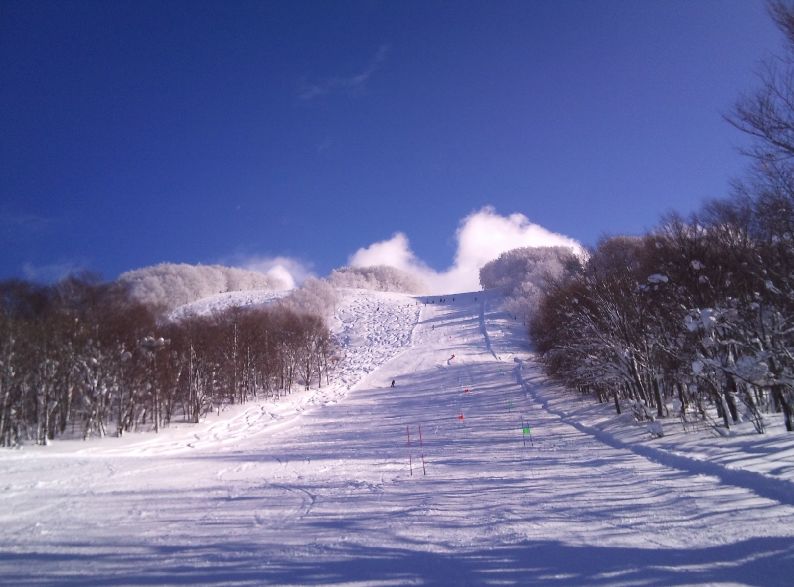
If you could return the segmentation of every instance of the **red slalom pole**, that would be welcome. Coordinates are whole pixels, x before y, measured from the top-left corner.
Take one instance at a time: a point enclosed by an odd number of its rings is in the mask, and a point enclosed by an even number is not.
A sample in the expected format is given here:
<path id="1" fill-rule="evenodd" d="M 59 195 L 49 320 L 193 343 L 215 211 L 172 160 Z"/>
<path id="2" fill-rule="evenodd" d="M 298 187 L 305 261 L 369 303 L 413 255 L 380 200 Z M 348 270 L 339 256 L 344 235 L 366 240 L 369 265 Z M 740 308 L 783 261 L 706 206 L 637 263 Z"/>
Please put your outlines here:
<path id="1" fill-rule="evenodd" d="M 418 427 L 420 443 L 422 465 L 423 467 L 423 475 L 427 476 L 426 475 L 426 470 L 423 449 L 423 444 L 421 428 L 421 424 L 419 424 Z"/>
<path id="2" fill-rule="evenodd" d="M 409 458 L 409 466 L 410 474 L 412 477 L 412 459 L 410 447 L 410 430 L 409 425 L 406 425 L 407 439 L 408 452 Z"/>

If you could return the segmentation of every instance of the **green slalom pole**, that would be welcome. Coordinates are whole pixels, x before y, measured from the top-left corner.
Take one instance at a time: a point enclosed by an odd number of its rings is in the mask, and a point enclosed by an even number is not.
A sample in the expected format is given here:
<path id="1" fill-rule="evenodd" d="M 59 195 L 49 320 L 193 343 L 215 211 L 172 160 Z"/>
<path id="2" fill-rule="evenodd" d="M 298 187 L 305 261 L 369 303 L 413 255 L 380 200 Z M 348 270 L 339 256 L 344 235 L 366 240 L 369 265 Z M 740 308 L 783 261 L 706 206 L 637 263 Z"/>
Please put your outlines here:
<path id="1" fill-rule="evenodd" d="M 534 443 L 532 437 L 531 431 L 531 427 L 529 425 L 527 421 L 526 423 L 522 417 L 522 435 L 524 439 L 524 446 L 526 446 L 526 437 L 528 436 L 530 440 L 531 446 L 534 447 Z"/>

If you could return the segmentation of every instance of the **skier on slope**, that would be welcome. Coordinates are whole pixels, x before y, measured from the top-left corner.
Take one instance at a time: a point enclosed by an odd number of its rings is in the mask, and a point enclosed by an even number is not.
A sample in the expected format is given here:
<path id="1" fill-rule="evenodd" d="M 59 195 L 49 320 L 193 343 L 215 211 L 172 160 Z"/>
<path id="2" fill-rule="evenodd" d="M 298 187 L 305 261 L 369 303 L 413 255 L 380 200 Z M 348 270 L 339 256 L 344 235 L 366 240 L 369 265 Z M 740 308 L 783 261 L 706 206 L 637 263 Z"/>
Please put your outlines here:
<path id="1" fill-rule="evenodd" d="M 396 381 L 393 379 L 391 383 L 391 387 L 394 388 L 395 386 Z"/>

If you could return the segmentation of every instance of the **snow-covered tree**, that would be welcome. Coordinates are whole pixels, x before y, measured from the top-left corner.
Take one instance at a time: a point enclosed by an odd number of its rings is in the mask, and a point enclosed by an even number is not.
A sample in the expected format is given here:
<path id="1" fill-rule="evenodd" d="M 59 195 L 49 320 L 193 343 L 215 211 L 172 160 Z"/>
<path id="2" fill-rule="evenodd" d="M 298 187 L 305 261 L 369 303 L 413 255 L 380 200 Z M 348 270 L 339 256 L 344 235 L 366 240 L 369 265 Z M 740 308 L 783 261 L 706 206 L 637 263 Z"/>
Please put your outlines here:
<path id="1" fill-rule="evenodd" d="M 655 408 L 658 416 L 663 415 L 666 402 L 674 397 L 683 418 L 689 409 L 706 419 L 711 405 L 726 429 L 742 419 L 750 419 L 760 433 L 765 430 L 765 414 L 781 411 L 787 429 L 794 432 L 794 107 L 794 8 L 784 2 L 771 2 L 769 11 L 787 40 L 784 55 L 768 59 L 761 70 L 759 91 L 741 99 L 729 121 L 756 139 L 748 151 L 754 162 L 752 173 L 731 199 L 713 201 L 686 220 L 671 214 L 656 230 L 636 239 L 608 239 L 599 244 L 581 273 L 559 280 L 551 280 L 531 327 L 547 371 L 570 385 L 596 393 L 600 399 L 611 396 L 620 410 L 620 400 Z"/>
<path id="2" fill-rule="evenodd" d="M 232 291 L 263 290 L 276 290 L 287 289 L 287 284 L 273 275 L 218 265 L 198 265 L 162 263 L 157 265 L 126 272 L 119 276 L 118 282 L 127 288 L 134 300 L 146 304 L 163 312 L 167 312 L 179 306 L 220 293 Z"/>
<path id="3" fill-rule="evenodd" d="M 301 287 L 291 291 L 289 295 L 279 301 L 277 305 L 295 313 L 319 316 L 324 320 L 333 315 L 338 301 L 338 293 L 333 285 L 326 280 L 310 277 L 304 281 Z"/>
<path id="4" fill-rule="evenodd" d="M 405 271 L 389 266 L 371 266 L 367 267 L 345 267 L 333 270 L 328 279 L 329 283 L 338 288 L 358 288 L 379 291 L 389 291 L 413 294 L 421 294 L 427 291 L 426 285 L 417 277 Z"/>
<path id="5" fill-rule="evenodd" d="M 508 251 L 482 267 L 479 274 L 480 283 L 483 289 L 501 289 L 505 296 L 505 310 L 526 321 L 533 316 L 549 280 L 559 279 L 579 270 L 580 262 L 571 249 L 564 247 L 523 247 Z"/>

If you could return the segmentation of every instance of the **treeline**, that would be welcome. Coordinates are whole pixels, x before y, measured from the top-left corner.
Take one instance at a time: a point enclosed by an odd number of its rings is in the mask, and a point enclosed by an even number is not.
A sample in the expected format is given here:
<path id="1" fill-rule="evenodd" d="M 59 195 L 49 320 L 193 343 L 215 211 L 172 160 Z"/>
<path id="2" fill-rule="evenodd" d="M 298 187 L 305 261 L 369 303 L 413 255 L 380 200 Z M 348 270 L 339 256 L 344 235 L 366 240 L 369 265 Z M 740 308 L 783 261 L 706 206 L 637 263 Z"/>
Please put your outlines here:
<path id="1" fill-rule="evenodd" d="M 293 386 L 327 382 L 333 343 L 322 318 L 281 305 L 270 309 L 232 309 L 211 317 L 192 317 L 176 323 L 159 323 L 151 307 L 139 302 L 120 284 L 104 284 L 90 278 L 72 276 L 53 286 L 42 286 L 20 281 L 0 282 L 0 445 L 11 446 L 26 441 L 44 443 L 61 435 L 89 437 L 143 428 L 156 430 L 177 418 L 197 422 L 203 415 L 225 403 L 240 403 L 259 395 L 271 396 L 289 392 Z"/>
<path id="2" fill-rule="evenodd" d="M 427 286 L 420 278 L 405 271 L 389 266 L 380 265 L 368 267 L 354 267 L 348 266 L 333 270 L 327 280 L 331 285 L 337 288 L 358 288 L 379 291 L 399 292 L 415 294 L 421 294 L 427 292 Z"/>
<path id="3" fill-rule="evenodd" d="M 131 298 L 164 313 L 186 304 L 220 293 L 232 291 L 268 290 L 283 290 L 288 288 L 288 284 L 274 275 L 267 275 L 259 272 L 218 265 L 197 265 L 169 263 L 163 263 L 126 272 L 119 276 L 118 282 L 126 288 Z"/>
<path id="4" fill-rule="evenodd" d="M 574 388 L 593 393 L 602 401 L 612 398 L 619 413 L 621 400 L 630 400 L 641 419 L 667 416 L 667 405 L 675 405 L 680 415 L 708 418 L 708 407 L 714 405 L 725 427 L 749 417 L 760 433 L 764 431 L 763 412 L 782 411 L 788 431 L 794 430 L 794 354 L 794 240 L 782 238 L 775 225 L 780 217 L 768 218 L 748 202 L 717 202 L 688 222 L 673 218 L 653 233 L 639 238 L 613 238 L 602 241 L 578 274 L 550 284 L 531 325 L 531 334 L 547 372 Z M 794 207 L 788 206 L 789 219 L 794 221 Z"/>
<path id="5" fill-rule="evenodd" d="M 738 184 L 732 199 L 712 202 L 686 220 L 672 215 L 657 229 L 639 238 L 610 238 L 600 243 L 581 270 L 565 279 L 551 280 L 530 329 L 546 370 L 570 386 L 596 394 L 602 401 L 611 398 L 619 412 L 621 400 L 631 400 L 638 416 L 652 418 L 665 416 L 668 404 L 685 417 L 692 415 L 706 420 L 712 405 L 726 428 L 746 417 L 763 433 L 765 412 L 781 412 L 788 432 L 794 429 L 794 8 L 784 2 L 772 2 L 769 11 L 787 42 L 784 56 L 769 59 L 761 70 L 761 89 L 739 101 L 728 122 L 756 139 L 747 153 L 754 163 L 748 180 Z"/>

